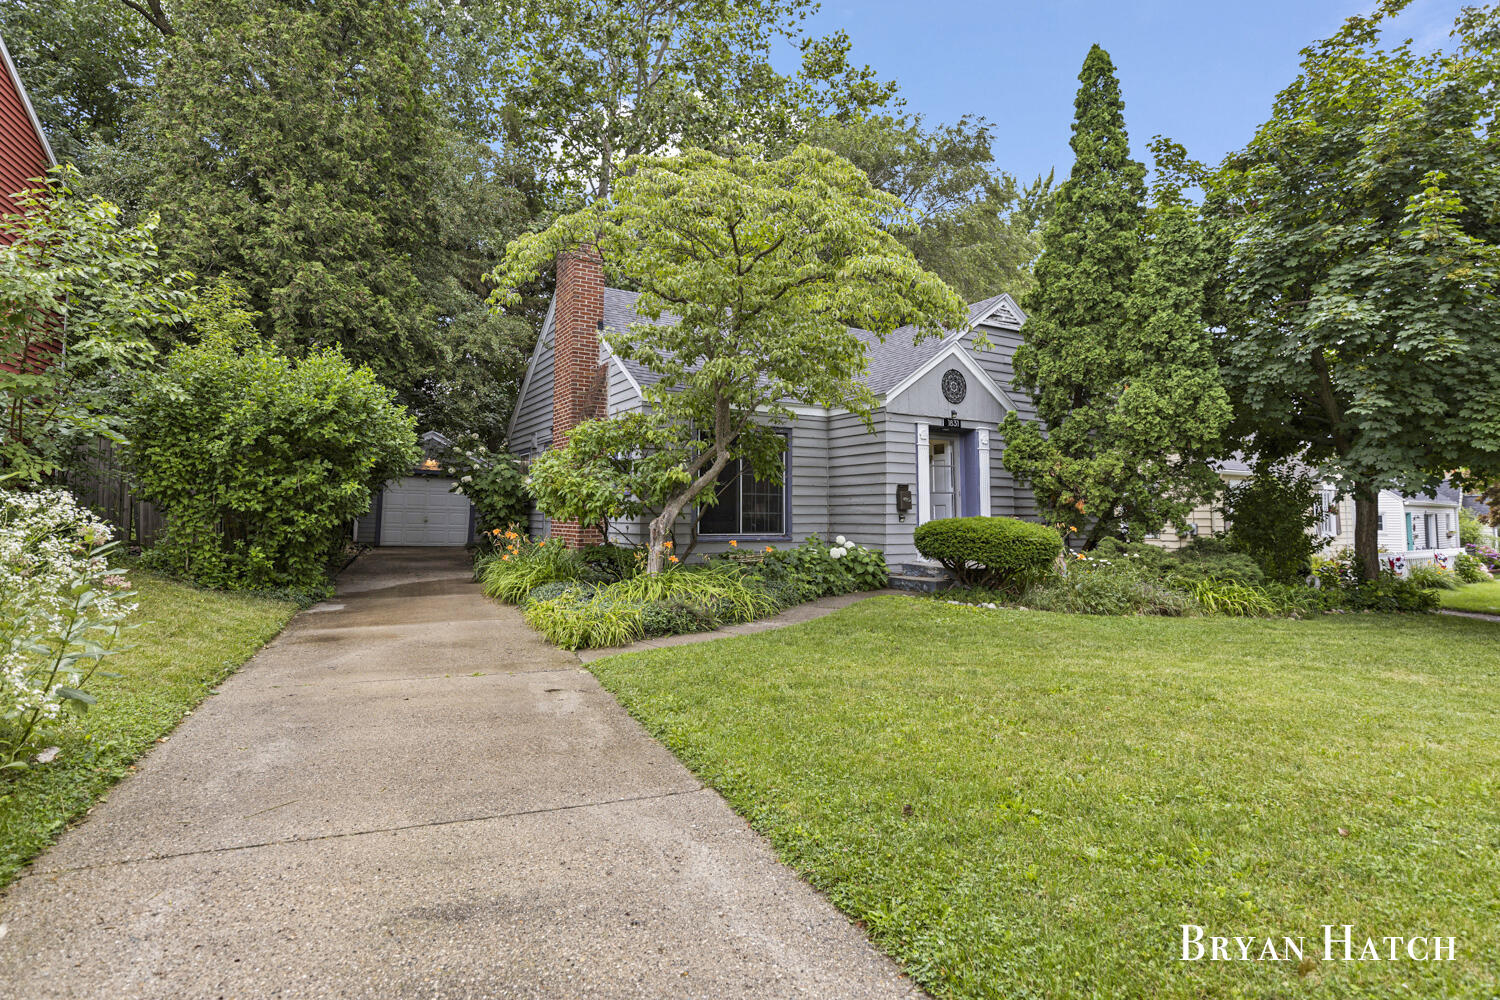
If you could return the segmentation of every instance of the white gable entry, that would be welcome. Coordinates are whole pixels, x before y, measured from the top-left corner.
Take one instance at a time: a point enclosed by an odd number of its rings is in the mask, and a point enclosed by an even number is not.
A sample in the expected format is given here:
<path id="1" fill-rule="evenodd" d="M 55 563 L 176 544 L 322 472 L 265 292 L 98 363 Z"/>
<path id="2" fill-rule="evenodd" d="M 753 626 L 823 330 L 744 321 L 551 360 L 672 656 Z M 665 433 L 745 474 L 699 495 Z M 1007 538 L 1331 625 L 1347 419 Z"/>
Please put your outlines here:
<path id="1" fill-rule="evenodd" d="M 991 431 L 1017 406 L 1007 393 L 975 362 L 972 349 L 964 339 L 955 337 L 949 344 L 886 394 L 885 408 L 893 414 L 913 414 L 916 483 L 913 496 L 917 525 L 940 517 L 992 515 L 992 480 Z"/>

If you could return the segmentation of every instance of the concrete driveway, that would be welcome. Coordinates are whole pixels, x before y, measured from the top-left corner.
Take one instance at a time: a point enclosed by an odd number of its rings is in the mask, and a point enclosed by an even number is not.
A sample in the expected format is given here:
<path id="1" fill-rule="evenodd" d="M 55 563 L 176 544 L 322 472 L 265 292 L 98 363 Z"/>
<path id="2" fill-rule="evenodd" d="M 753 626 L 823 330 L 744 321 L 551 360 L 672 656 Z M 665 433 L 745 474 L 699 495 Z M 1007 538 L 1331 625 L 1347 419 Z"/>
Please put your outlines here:
<path id="1" fill-rule="evenodd" d="M 777 861 L 760 837 L 640 728 L 571 656 L 539 641 L 513 610 L 486 600 L 469 580 L 469 560 L 460 550 L 385 549 L 364 556 L 342 575 L 337 599 L 304 613 L 201 707 L 120 786 L 0 897 L 0 998 L 240 998 L 908 997 L 919 995 L 839 913 Z"/>

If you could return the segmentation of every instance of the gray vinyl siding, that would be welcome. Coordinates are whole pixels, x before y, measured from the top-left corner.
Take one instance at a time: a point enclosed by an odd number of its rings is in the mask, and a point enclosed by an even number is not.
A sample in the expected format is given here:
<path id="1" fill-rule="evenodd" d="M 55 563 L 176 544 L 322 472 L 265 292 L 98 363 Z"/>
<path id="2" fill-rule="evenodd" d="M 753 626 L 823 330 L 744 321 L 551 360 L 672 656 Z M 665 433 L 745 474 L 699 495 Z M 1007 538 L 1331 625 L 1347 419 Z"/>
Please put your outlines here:
<path id="1" fill-rule="evenodd" d="M 508 445 L 512 452 L 523 458 L 531 457 L 550 447 L 553 414 L 554 345 L 550 311 L 533 356 L 531 371 L 511 424 Z"/>
<path id="2" fill-rule="evenodd" d="M 550 446 L 553 411 L 554 346 L 551 314 L 550 309 L 533 356 L 529 375 L 512 421 L 507 444 L 513 453 L 524 459 L 533 457 Z M 533 508 L 529 518 L 528 531 L 534 537 L 545 537 L 549 527 L 548 520 Z"/>
<path id="3" fill-rule="evenodd" d="M 989 337 L 991 348 L 974 355 L 975 361 L 1006 393 L 1015 406 L 1018 416 L 1027 421 L 1035 421 L 1037 417 L 1034 402 L 1028 393 L 1014 384 L 1013 354 L 1024 340 L 1019 330 L 982 323 L 980 329 Z M 997 434 L 993 434 L 991 443 L 992 514 L 1035 520 L 1037 515 L 1034 497 L 1030 489 L 1018 483 L 1003 464 L 1004 440 Z"/>
<path id="4" fill-rule="evenodd" d="M 619 359 L 610 354 L 608 360 L 608 390 L 607 413 L 611 415 L 639 411 L 645 409 L 645 402 L 630 379 Z"/>
<path id="5" fill-rule="evenodd" d="M 827 471 L 828 536 L 835 537 L 841 535 L 861 545 L 886 549 L 895 526 L 894 491 L 896 482 L 910 482 L 915 490 L 915 461 L 912 457 L 905 463 L 913 472 L 907 479 L 899 479 L 903 466 L 898 455 L 900 432 L 891 428 L 887 413 L 881 409 L 872 415 L 873 431 L 857 416 L 849 413 L 838 413 L 828 417 L 828 446 L 830 459 Z"/>
<path id="6" fill-rule="evenodd" d="M 971 355 L 981 368 L 1003 389 L 1015 405 L 1019 417 L 1028 420 L 1036 420 L 1036 413 L 1034 403 L 1026 392 L 1015 385 L 1012 361 L 1015 350 L 1022 344 L 1022 334 L 1017 330 L 984 324 L 981 328 L 991 342 L 991 348 Z"/>
<path id="7" fill-rule="evenodd" d="M 355 530 L 356 540 L 361 544 L 374 546 L 379 542 L 376 536 L 377 522 L 377 507 L 381 500 L 378 491 L 372 499 L 372 503 L 370 511 L 356 519 L 356 526 Z"/>
<path id="8" fill-rule="evenodd" d="M 829 486 L 830 460 L 828 434 L 829 417 L 821 415 L 799 415 L 788 427 L 792 435 L 790 465 L 790 529 L 794 540 L 799 543 L 813 533 L 826 538 L 829 530 Z"/>

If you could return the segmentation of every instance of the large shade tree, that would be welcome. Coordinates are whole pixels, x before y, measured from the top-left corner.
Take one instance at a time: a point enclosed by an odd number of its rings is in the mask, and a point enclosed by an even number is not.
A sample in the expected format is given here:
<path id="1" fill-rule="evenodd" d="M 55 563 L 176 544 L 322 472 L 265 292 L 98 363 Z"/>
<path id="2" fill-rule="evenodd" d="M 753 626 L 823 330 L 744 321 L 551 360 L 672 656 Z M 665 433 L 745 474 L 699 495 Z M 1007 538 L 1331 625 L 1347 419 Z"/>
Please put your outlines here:
<path id="1" fill-rule="evenodd" d="M 1500 8 L 1470 8 L 1457 20 L 1452 49 L 1422 54 L 1408 43 L 1383 45 L 1382 25 L 1406 5 L 1395 0 L 1368 17 L 1351 17 L 1337 34 L 1304 50 L 1300 75 L 1277 97 L 1272 116 L 1245 147 L 1204 178 L 1207 214 L 1221 223 L 1228 281 L 1219 356 L 1226 379 L 1236 393 L 1237 435 L 1268 455 L 1298 455 L 1323 469 L 1354 497 L 1356 553 L 1369 577 L 1378 572 L 1378 491 L 1386 486 L 1409 492 L 1431 487 L 1452 469 L 1465 469 L 1471 478 L 1500 475 L 1500 125 L 1495 116 L 1495 85 L 1500 76 Z"/>
<path id="2" fill-rule="evenodd" d="M 883 115 L 821 119 L 809 128 L 804 141 L 836 151 L 865 171 L 874 186 L 898 198 L 906 210 L 886 224 L 924 266 L 938 275 L 970 302 L 1006 291 L 1019 300 L 1032 286 L 1032 265 L 1039 251 L 1038 233 L 1050 198 L 1051 178 L 1039 178 L 1024 186 L 1013 176 L 994 167 L 992 126 L 982 118 L 965 117 L 949 125 L 929 126 L 919 116 Z"/>
<path id="3" fill-rule="evenodd" d="M 1182 522 L 1195 504 L 1217 484 L 1207 462 L 1230 415 L 1203 319 L 1204 245 L 1192 216 L 1169 193 L 1147 214 L 1143 165 L 1131 158 L 1119 86 L 1108 54 L 1095 44 L 1081 70 L 1071 144 L 1076 157 L 1070 176 L 1059 188 L 1046 226 L 1022 345 L 1015 354 L 1016 383 L 1032 393 L 1046 430 L 1010 414 L 1003 425 L 1006 467 L 1031 485 L 1042 514 L 1060 527 L 1080 529 L 1089 548 L 1108 535 L 1124 533 L 1136 539 L 1173 521 Z"/>
<path id="4" fill-rule="evenodd" d="M 808 0 L 518 0 L 504 4 L 503 36 L 517 41 L 496 80 L 504 147 L 545 166 L 549 179 L 564 194 L 607 199 L 626 158 L 697 146 L 726 152 L 743 143 L 778 146 L 820 116 L 856 114 L 886 104 L 894 96 L 894 85 L 878 81 L 870 69 L 848 62 L 849 40 L 842 32 L 820 38 L 803 34 L 803 21 L 818 5 Z M 771 65 L 771 50 L 781 43 L 799 48 L 803 63 L 795 74 L 781 74 Z"/>
<path id="5" fill-rule="evenodd" d="M 648 413 L 583 423 L 570 432 L 568 444 L 533 461 L 531 474 L 539 504 L 553 518 L 593 520 L 651 509 L 649 570 L 661 571 L 673 523 L 689 504 L 713 502 L 712 486 L 730 461 L 741 458 L 766 479 L 780 480 L 782 439 L 770 425 L 795 419 L 794 404 L 835 406 L 868 416 L 876 401 L 858 379 L 865 365 L 863 346 L 850 325 L 885 335 L 908 323 L 929 334 L 964 322 L 963 302 L 880 224 L 899 204 L 874 188 L 861 170 L 827 150 L 802 146 L 784 158 L 768 161 L 692 150 L 680 156 L 629 160 L 608 201 L 562 217 L 544 231 L 514 240 L 495 276 L 500 289 L 514 289 L 548 266 L 561 253 L 592 245 L 610 273 L 639 287 L 638 311 L 648 319 L 675 313 L 677 324 L 638 324 L 610 336 L 613 351 L 661 376 L 647 390 Z M 642 456 L 622 473 L 621 456 Z"/>

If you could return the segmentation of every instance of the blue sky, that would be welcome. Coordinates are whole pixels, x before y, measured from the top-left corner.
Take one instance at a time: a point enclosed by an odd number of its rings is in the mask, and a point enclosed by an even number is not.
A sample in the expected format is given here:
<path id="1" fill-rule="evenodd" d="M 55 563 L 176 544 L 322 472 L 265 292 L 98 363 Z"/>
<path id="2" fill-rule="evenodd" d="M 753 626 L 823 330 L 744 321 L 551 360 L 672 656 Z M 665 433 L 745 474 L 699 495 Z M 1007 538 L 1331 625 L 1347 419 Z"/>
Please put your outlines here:
<path id="1" fill-rule="evenodd" d="M 996 124 L 995 165 L 1026 180 L 1055 166 L 1061 181 L 1073 162 L 1068 143 L 1077 73 L 1091 43 L 1098 42 L 1109 51 L 1120 76 L 1133 151 L 1150 165 L 1144 144 L 1159 133 L 1182 141 L 1194 157 L 1211 162 L 1243 144 L 1268 114 L 1275 94 L 1296 75 L 1300 48 L 1335 31 L 1345 17 L 1372 9 L 1370 0 L 1261 0 L 1251 3 L 1210 0 L 1043 0 L 1026 3 L 987 3 L 980 0 L 827 0 L 808 26 L 815 35 L 842 28 L 852 37 L 854 60 L 871 65 L 884 79 L 896 78 L 911 110 L 933 122 L 954 120 L 965 113 L 982 115 Z M 1443 47 L 1461 0 L 1415 0 L 1394 25 L 1424 48 Z"/>

